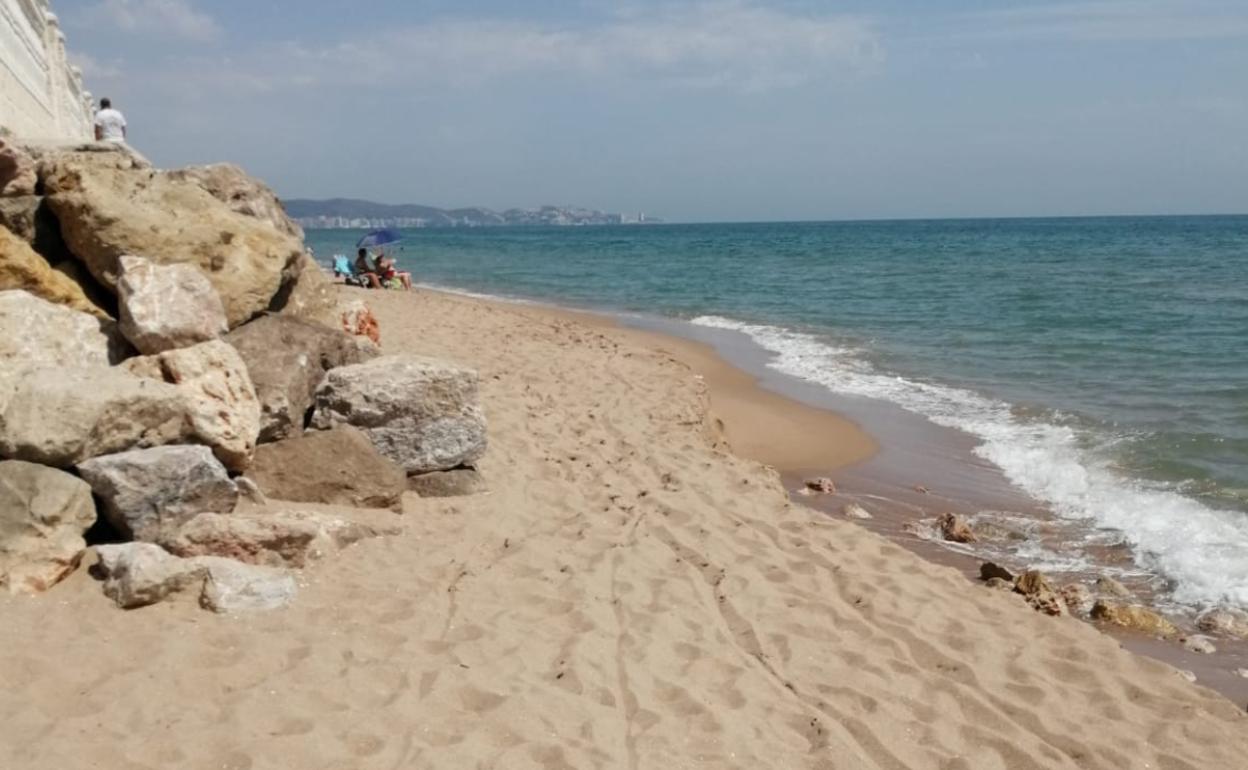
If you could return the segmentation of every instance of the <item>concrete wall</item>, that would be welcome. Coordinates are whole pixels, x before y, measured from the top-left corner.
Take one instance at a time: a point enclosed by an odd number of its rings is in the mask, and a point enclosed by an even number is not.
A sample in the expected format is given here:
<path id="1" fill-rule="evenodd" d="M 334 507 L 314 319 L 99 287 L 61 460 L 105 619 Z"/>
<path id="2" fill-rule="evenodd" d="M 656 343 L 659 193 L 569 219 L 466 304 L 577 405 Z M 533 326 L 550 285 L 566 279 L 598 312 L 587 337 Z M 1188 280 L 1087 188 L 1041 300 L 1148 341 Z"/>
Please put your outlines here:
<path id="1" fill-rule="evenodd" d="M 0 124 L 26 140 L 84 140 L 92 138 L 94 109 L 92 97 L 83 87 L 81 72 L 67 62 L 65 39 L 56 16 L 51 12 L 48 0 L 0 0 Z"/>

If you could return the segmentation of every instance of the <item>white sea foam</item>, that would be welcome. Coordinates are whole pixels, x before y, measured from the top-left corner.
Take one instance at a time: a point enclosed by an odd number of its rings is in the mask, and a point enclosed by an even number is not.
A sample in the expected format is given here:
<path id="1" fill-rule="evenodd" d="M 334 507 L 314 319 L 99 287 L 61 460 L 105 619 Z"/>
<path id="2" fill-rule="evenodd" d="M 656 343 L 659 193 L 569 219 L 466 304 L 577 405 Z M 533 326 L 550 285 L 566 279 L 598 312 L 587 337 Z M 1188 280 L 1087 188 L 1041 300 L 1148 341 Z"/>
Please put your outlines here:
<path id="1" fill-rule="evenodd" d="M 1197 607 L 1218 604 L 1248 606 L 1248 517 L 1238 513 L 1213 509 L 1163 486 L 1120 476 L 1092 449 L 1083 448 L 1080 435 L 1069 426 L 1020 419 L 1007 403 L 990 399 L 969 390 L 914 380 L 881 372 L 852 349 L 837 346 L 811 334 L 706 315 L 693 320 L 695 325 L 742 332 L 776 356 L 768 365 L 779 372 L 822 385 L 833 392 L 887 400 L 943 426 L 958 428 L 981 440 L 975 453 L 999 466 L 1010 481 L 1064 518 L 1085 520 L 1094 526 L 1116 529 L 1133 548 L 1139 566 L 1161 575 L 1170 582 L 1174 602 Z"/>

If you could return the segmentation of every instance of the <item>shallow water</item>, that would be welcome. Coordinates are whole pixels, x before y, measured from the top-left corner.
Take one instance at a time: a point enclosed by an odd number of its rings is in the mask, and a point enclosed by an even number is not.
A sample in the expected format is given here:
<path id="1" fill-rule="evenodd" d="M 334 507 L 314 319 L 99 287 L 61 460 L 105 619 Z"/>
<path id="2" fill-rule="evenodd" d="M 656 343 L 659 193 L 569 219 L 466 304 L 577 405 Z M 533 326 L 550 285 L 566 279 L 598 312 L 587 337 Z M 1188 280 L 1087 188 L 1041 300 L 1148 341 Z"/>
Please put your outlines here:
<path id="1" fill-rule="evenodd" d="M 399 260 L 423 283 L 577 306 L 665 315 L 708 327 L 740 331 L 774 354 L 770 367 L 837 393 L 886 400 L 938 424 L 958 428 L 978 439 L 977 454 L 1001 467 L 1009 480 L 1065 518 L 1087 524 L 1091 538 L 1130 543 L 1138 565 L 1162 576 L 1171 599 L 1190 605 L 1231 603 L 1248 606 L 1248 217 L 1139 218 L 825 223 L 410 231 Z M 308 240 L 321 257 L 350 250 L 356 231 L 310 231 Z"/>

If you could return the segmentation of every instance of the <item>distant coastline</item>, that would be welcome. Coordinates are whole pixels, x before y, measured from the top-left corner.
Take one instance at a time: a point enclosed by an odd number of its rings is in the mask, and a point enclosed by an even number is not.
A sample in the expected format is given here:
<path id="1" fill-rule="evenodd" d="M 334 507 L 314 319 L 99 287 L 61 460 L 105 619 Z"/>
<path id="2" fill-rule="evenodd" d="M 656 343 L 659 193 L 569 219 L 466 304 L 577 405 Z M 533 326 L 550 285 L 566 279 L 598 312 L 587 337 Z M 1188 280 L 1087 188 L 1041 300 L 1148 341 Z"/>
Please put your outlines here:
<path id="1" fill-rule="evenodd" d="M 284 201 L 288 214 L 306 229 L 398 227 L 405 228 L 517 226 L 569 226 L 651 224 L 663 221 L 641 212 L 630 214 L 611 213 L 579 207 L 546 205 L 534 208 L 513 208 L 500 212 L 481 207 L 446 209 L 416 204 L 384 204 L 366 200 L 337 198 L 328 200 L 294 199 Z"/>

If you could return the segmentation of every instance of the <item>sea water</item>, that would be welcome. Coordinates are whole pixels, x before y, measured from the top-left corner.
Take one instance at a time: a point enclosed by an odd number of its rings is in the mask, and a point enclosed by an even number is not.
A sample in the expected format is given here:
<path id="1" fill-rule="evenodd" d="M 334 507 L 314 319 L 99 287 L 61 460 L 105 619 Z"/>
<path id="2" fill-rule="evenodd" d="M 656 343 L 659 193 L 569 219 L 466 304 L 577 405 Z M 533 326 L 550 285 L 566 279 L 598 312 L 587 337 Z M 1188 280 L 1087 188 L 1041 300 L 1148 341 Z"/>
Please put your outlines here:
<path id="1" fill-rule="evenodd" d="M 999 466 L 1010 481 L 1066 518 L 1120 534 L 1141 566 L 1163 577 L 1172 599 L 1195 607 L 1221 603 L 1248 606 L 1248 217 L 1168 217 L 631 226 L 582 228 L 441 229 L 409 230 L 398 259 L 422 283 L 470 291 L 592 308 L 660 315 L 744 333 L 773 354 L 772 368 L 838 393 L 886 400 L 941 425 L 959 428 L 978 440 L 977 454 Z M 352 252 L 357 231 L 310 231 L 309 240 L 320 256 Z"/>

